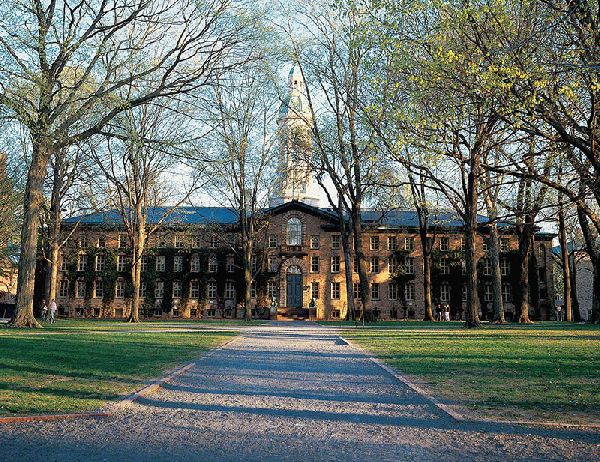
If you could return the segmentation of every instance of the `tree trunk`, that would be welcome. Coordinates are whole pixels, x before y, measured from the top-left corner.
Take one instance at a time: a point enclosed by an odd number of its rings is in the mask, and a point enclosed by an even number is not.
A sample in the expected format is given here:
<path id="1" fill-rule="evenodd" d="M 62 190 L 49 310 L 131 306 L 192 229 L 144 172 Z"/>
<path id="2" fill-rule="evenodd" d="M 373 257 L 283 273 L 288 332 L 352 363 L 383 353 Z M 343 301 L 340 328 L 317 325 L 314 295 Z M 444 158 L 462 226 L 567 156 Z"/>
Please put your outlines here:
<path id="1" fill-rule="evenodd" d="M 480 153 L 476 151 L 472 151 L 470 159 L 470 169 L 468 175 L 468 180 L 465 201 L 465 236 L 466 244 L 465 259 L 467 294 L 466 320 L 465 327 L 472 328 L 481 326 L 479 315 L 479 301 L 477 291 L 477 262 L 476 245 L 477 217 L 479 173 L 480 167 Z"/>
<path id="2" fill-rule="evenodd" d="M 133 292 L 131 308 L 128 322 L 139 322 L 140 293 L 141 281 L 141 272 L 142 256 L 145 249 L 146 235 L 146 217 L 144 216 L 145 202 L 139 201 L 136 205 L 135 218 L 130 224 L 131 227 L 130 232 L 132 248 L 132 264 L 131 268 Z"/>
<path id="3" fill-rule="evenodd" d="M 600 323 L 600 303 L 599 299 L 600 295 L 600 252 L 596 247 L 594 236 L 590 228 L 587 215 L 586 214 L 582 207 L 578 206 L 577 211 L 580 226 L 585 243 L 587 252 L 591 260 L 593 266 L 592 299 L 592 316 L 589 321 L 593 323 Z"/>
<path id="4" fill-rule="evenodd" d="M 251 307 L 251 287 L 253 278 L 251 265 L 253 249 L 253 243 L 250 237 L 250 233 L 243 232 L 244 246 L 244 271 L 245 291 L 244 295 L 245 309 L 245 320 L 249 322 L 252 318 Z M 247 225 L 244 228 L 249 231 L 246 227 Z"/>
<path id="5" fill-rule="evenodd" d="M 362 237 L 362 227 L 360 213 L 360 204 L 354 204 L 352 212 L 353 239 L 354 243 L 354 255 L 358 260 L 359 280 L 360 292 L 362 304 L 362 312 L 363 322 L 365 319 L 365 315 L 371 306 L 370 301 L 369 281 L 368 280 L 367 266 L 363 249 Z"/>
<path id="6" fill-rule="evenodd" d="M 347 299 L 347 310 L 345 314 L 345 320 L 348 321 L 354 319 L 355 304 L 353 286 L 353 265 L 351 251 L 351 242 L 352 234 L 349 232 L 348 225 L 344 216 L 341 200 L 338 209 L 338 216 L 340 224 L 342 245 L 344 254 L 345 274 L 345 280 Z"/>
<path id="7" fill-rule="evenodd" d="M 32 159 L 28 174 L 24 198 L 24 212 L 21 239 L 16 303 L 15 307 L 16 313 L 13 325 L 17 327 L 42 327 L 35 319 L 33 309 L 35 276 L 37 252 L 38 230 L 40 219 L 40 212 L 43 201 L 43 183 L 51 151 L 46 140 L 41 140 L 34 137 Z"/>
<path id="8" fill-rule="evenodd" d="M 577 275 L 576 258 L 574 254 L 569 256 L 570 276 L 571 286 L 570 297 L 572 302 L 573 322 L 580 322 L 582 318 L 581 317 L 580 307 L 577 292 Z"/>
<path id="9" fill-rule="evenodd" d="M 566 233 L 564 208 L 561 206 L 558 213 L 559 229 L 559 241 L 561 249 L 561 264 L 563 275 L 563 297 L 566 321 L 571 322 L 573 318 L 571 296 L 571 278 L 568 243 Z"/>
<path id="10" fill-rule="evenodd" d="M 61 203 L 62 191 L 64 183 L 64 157 L 61 151 L 54 156 L 53 183 L 50 212 L 51 221 L 48 225 L 48 238 L 50 250 L 49 267 L 46 291 L 46 295 L 48 302 L 56 299 L 56 293 L 58 269 L 58 263 L 61 245 L 61 237 L 60 233 L 61 227 Z"/>
<path id="11" fill-rule="evenodd" d="M 489 253 L 491 261 L 493 283 L 493 308 L 494 316 L 493 321 L 500 324 L 505 323 L 504 308 L 502 296 L 502 280 L 500 264 L 499 249 L 499 241 L 497 225 L 494 221 L 490 226 L 489 239 Z"/>
<path id="12" fill-rule="evenodd" d="M 423 279 L 424 301 L 424 321 L 434 321 L 436 320 L 433 313 L 431 290 L 431 249 L 427 241 L 427 226 L 421 225 L 419 232 L 423 258 Z"/>
<path id="13" fill-rule="evenodd" d="M 531 248 L 533 230 L 531 230 L 532 224 L 529 220 L 530 216 L 526 215 L 525 220 L 525 224 L 516 226 L 519 240 L 519 256 L 520 264 L 519 285 L 520 289 L 519 306 L 519 310 L 520 314 L 519 319 L 519 323 L 533 323 L 529 318 L 529 288 L 529 268 Z"/>

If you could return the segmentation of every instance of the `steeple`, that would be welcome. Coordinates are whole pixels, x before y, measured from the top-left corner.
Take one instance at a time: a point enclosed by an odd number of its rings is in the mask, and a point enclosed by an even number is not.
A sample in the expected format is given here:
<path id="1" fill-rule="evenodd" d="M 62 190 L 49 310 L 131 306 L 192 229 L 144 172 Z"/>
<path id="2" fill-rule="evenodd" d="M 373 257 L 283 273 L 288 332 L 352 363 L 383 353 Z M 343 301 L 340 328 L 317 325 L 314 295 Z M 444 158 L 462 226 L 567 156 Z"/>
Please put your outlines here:
<path id="1" fill-rule="evenodd" d="M 319 207 L 319 188 L 310 169 L 310 164 L 312 153 L 312 115 L 308 101 L 304 79 L 299 66 L 293 65 L 288 75 L 287 93 L 281 104 L 277 121 L 278 126 L 279 146 L 278 175 L 273 195 L 270 201 L 271 207 L 293 200 L 297 200 L 313 206 Z"/>

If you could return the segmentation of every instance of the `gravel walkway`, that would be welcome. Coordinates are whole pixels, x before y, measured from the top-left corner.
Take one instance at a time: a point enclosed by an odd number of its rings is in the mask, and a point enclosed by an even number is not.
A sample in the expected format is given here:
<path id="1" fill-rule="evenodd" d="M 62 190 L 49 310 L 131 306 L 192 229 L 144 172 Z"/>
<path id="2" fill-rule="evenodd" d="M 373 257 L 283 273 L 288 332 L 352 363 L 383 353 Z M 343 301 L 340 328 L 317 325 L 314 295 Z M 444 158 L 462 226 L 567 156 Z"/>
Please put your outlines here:
<path id="1" fill-rule="evenodd" d="M 218 461 L 243 460 L 272 461 L 411 461 L 600 460 L 600 433 L 480 424 L 457 423 L 336 336 L 335 332 L 315 325 L 295 323 L 279 324 L 246 328 L 239 338 L 197 362 L 194 367 L 168 384 L 157 393 L 127 407 L 117 408 L 111 418 L 0 425 L 0 461 L 38 460 L 51 461 L 122 461 L 126 460 L 179 461 L 195 460 Z"/>

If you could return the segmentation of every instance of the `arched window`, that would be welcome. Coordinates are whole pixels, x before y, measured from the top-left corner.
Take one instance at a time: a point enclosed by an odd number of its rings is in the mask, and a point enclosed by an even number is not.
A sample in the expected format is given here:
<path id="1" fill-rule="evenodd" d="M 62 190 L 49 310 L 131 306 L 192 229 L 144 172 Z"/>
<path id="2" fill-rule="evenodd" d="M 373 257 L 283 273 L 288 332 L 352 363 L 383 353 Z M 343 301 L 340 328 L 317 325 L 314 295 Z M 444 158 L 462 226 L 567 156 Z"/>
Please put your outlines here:
<path id="1" fill-rule="evenodd" d="M 287 225 L 287 244 L 289 245 L 298 246 L 302 245 L 302 225 L 301 220 L 295 217 L 289 219 Z"/>

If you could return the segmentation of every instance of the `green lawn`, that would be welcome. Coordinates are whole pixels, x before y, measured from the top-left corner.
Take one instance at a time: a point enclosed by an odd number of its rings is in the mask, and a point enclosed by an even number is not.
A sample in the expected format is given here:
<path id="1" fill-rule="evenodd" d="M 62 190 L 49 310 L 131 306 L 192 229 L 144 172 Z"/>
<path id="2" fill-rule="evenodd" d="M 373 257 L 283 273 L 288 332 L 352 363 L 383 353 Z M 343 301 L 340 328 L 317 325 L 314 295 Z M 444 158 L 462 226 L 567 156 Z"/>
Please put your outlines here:
<path id="1" fill-rule="evenodd" d="M 528 419 L 580 423 L 600 420 L 600 326 L 570 325 L 563 323 L 544 323 L 528 326 L 511 325 L 502 327 L 490 326 L 477 330 L 463 329 L 460 323 L 439 323 L 432 325 L 407 322 L 399 324 L 394 328 L 372 326 L 366 329 L 361 328 L 345 331 L 343 335 L 370 350 L 383 360 L 425 387 L 430 393 L 450 404 L 456 404 L 467 413 L 503 419 Z"/>
<path id="2" fill-rule="evenodd" d="M 121 332 L 55 333 L 45 330 L 21 330 L 0 328 L 0 416 L 31 414 L 72 412 L 96 409 L 107 401 L 130 393 L 142 387 L 148 379 L 161 376 L 168 370 L 186 361 L 200 356 L 202 352 L 231 338 L 235 333 L 223 331 L 188 333 L 169 332 L 165 333 Z"/>

